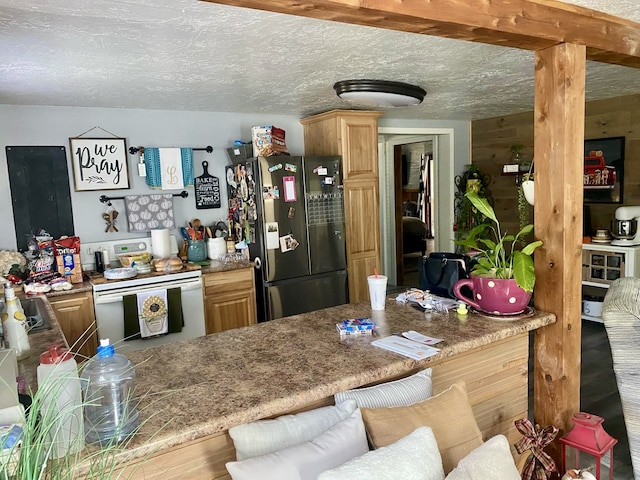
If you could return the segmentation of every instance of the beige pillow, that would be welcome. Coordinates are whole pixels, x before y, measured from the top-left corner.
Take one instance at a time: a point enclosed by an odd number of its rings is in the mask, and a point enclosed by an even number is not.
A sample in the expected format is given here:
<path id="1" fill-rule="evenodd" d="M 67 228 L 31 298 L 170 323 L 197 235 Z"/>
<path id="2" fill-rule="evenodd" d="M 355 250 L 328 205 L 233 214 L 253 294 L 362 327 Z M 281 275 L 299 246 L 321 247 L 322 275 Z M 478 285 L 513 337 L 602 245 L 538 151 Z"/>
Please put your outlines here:
<path id="1" fill-rule="evenodd" d="M 433 430 L 442 458 L 445 475 L 455 468 L 459 461 L 476 448 L 482 445 L 482 436 L 467 397 L 466 386 L 464 382 L 460 381 L 441 393 L 422 402 L 407 406 L 370 409 L 366 408 L 361 409 L 366 429 L 371 441 L 375 448 L 389 445 L 408 435 L 416 429 L 422 426 L 429 426 Z"/>

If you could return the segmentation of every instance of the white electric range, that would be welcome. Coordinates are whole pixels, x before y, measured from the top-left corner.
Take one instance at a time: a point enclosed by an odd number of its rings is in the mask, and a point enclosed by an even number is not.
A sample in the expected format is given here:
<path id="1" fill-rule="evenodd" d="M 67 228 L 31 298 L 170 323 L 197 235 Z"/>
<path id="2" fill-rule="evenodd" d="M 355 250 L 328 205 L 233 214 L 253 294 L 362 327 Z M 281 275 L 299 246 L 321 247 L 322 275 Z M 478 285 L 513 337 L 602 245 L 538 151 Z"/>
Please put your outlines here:
<path id="1" fill-rule="evenodd" d="M 120 266 L 117 255 L 151 252 L 151 237 L 144 237 L 117 241 L 92 242 L 81 244 L 81 260 L 84 272 L 89 272 L 89 277 L 93 287 L 93 294 L 96 323 L 99 338 L 109 338 L 111 344 L 115 345 L 116 349 L 124 353 L 131 351 L 181 340 L 186 340 L 206 335 L 203 296 L 203 284 L 200 270 L 185 270 L 177 272 L 144 274 L 125 280 L 107 280 L 102 276 L 93 272 L 95 265 L 95 252 L 107 250 L 111 267 Z M 143 339 L 124 339 L 124 309 L 123 300 L 125 296 L 164 291 L 180 287 L 184 325 L 181 332 L 161 335 Z M 177 253 L 177 244 L 172 236 L 171 254 Z"/>

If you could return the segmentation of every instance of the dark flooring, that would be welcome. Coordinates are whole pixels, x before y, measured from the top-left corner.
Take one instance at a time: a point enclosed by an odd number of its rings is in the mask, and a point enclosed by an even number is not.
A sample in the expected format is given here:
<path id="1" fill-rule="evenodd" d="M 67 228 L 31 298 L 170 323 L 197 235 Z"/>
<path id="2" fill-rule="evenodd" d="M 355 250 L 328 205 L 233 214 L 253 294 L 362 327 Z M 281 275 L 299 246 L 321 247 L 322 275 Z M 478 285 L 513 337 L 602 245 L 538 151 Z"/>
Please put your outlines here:
<path id="1" fill-rule="evenodd" d="M 629 450 L 628 439 L 623 417 L 619 394 L 613 369 L 609 341 L 603 324 L 583 320 L 582 329 L 581 384 L 580 407 L 581 411 L 602 417 L 604 430 L 619 441 L 613 448 L 614 467 L 613 465 L 614 480 L 634 480 Z M 530 364 L 529 405 L 530 417 L 533 413 L 533 384 L 532 380 L 533 362 L 533 331 L 530 338 Z"/>
<path id="2" fill-rule="evenodd" d="M 615 480 L 634 480 L 629 450 L 627 435 L 623 417 L 619 394 L 613 369 L 609 341 L 603 324 L 589 321 L 583 321 L 582 330 L 581 383 L 580 410 L 585 412 L 600 416 L 604 419 L 603 427 L 608 434 L 619 440 L 613 450 L 614 465 L 613 470 Z M 397 289 L 402 290 L 406 287 L 418 287 L 417 263 L 419 255 L 405 256 L 405 263 L 403 285 Z M 530 364 L 529 407 L 530 415 L 533 416 L 533 333 L 531 333 L 530 346 Z"/>

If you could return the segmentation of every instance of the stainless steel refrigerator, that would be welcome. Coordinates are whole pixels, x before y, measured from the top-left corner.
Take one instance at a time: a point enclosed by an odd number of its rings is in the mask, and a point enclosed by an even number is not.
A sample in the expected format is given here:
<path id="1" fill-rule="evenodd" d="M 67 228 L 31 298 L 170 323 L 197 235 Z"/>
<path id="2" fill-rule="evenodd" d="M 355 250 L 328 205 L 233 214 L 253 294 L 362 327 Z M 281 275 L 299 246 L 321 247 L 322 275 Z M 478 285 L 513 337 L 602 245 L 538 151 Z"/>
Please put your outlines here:
<path id="1" fill-rule="evenodd" d="M 302 157 L 274 156 L 258 158 L 227 167 L 226 173 L 230 213 L 236 238 L 247 242 L 251 259 L 256 263 L 256 286 L 259 322 L 347 303 L 348 297 L 344 227 L 343 191 L 341 179 L 341 157 Z"/>

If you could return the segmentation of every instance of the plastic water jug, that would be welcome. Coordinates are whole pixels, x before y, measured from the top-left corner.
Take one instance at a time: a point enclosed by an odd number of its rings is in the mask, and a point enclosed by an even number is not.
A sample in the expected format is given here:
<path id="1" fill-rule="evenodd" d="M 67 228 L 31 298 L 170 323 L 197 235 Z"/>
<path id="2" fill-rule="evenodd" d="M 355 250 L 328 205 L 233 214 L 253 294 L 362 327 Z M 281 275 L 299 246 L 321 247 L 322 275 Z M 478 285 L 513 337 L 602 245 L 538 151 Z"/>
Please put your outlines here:
<path id="1" fill-rule="evenodd" d="M 40 354 L 40 364 L 37 368 L 38 394 L 42 400 L 40 414 L 42 424 L 46 425 L 49 430 L 47 439 L 51 445 L 51 453 L 50 458 L 56 459 L 64 456 L 69 453 L 79 452 L 84 446 L 81 387 L 76 362 L 70 352 L 59 345 L 51 345 L 48 350 Z"/>
<path id="2" fill-rule="evenodd" d="M 139 423 L 139 413 L 137 407 L 137 401 L 134 396 L 135 372 L 134 366 L 125 356 L 115 353 L 114 346 L 109 344 L 109 339 L 101 339 L 96 356 L 90 359 L 84 367 L 81 374 L 84 399 L 84 417 L 85 439 L 88 444 L 112 445 L 124 440 L 135 431 Z"/>

